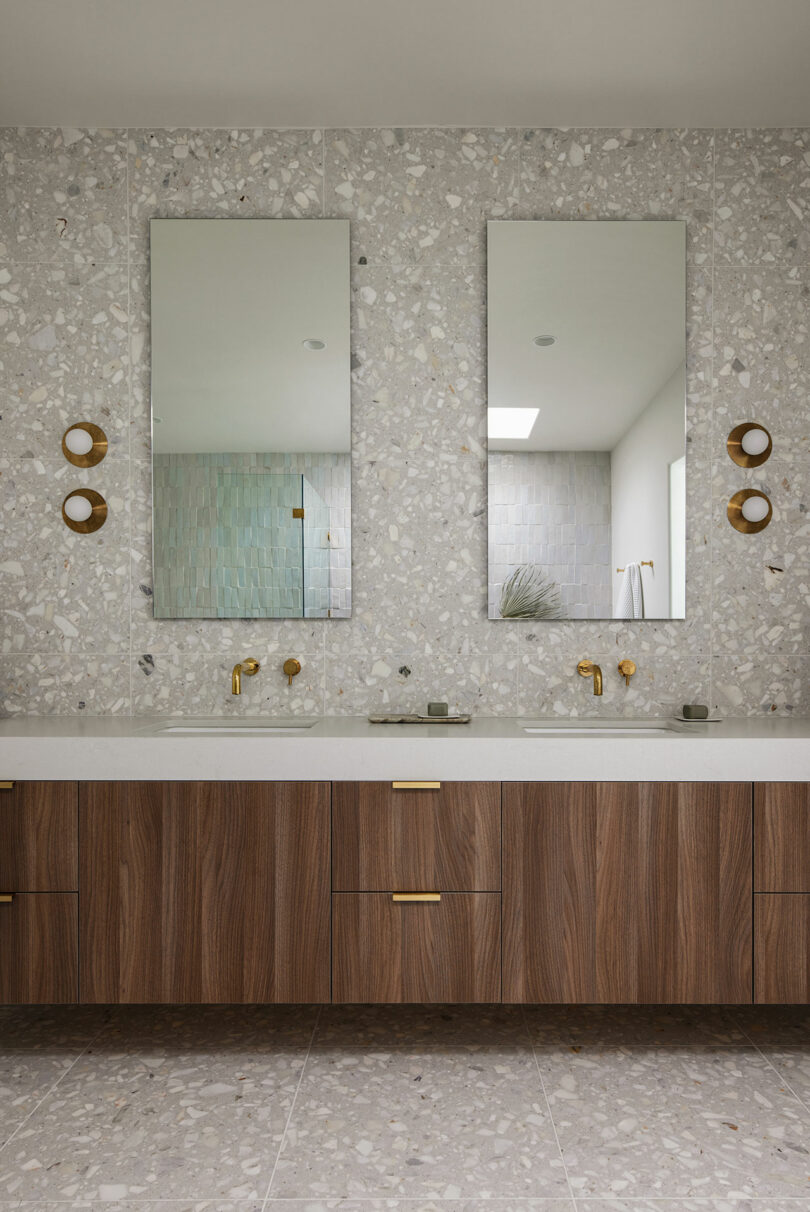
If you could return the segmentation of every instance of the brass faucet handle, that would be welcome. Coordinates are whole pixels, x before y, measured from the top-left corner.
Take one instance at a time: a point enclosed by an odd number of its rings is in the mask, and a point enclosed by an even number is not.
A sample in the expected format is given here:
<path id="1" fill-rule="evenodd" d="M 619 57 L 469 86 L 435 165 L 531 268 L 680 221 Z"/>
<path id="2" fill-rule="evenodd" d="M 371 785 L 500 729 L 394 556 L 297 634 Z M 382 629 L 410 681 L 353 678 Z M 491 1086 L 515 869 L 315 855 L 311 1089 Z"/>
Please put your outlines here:
<path id="1" fill-rule="evenodd" d="M 625 679 L 626 686 L 630 686 L 630 679 L 636 672 L 637 668 L 635 662 L 630 659 L 622 659 L 618 665 L 618 671 Z"/>
<path id="2" fill-rule="evenodd" d="M 293 678 L 301 672 L 301 664 L 296 658 L 288 658 L 283 665 L 283 672 L 288 678 L 288 685 L 292 685 Z"/>
<path id="3" fill-rule="evenodd" d="M 578 674 L 583 677 L 591 677 L 593 674 L 593 662 L 587 658 L 579 661 L 577 668 Z"/>
<path id="4" fill-rule="evenodd" d="M 247 658 L 242 663 L 242 672 L 248 676 L 253 676 L 260 671 L 260 662 L 254 658 Z"/>

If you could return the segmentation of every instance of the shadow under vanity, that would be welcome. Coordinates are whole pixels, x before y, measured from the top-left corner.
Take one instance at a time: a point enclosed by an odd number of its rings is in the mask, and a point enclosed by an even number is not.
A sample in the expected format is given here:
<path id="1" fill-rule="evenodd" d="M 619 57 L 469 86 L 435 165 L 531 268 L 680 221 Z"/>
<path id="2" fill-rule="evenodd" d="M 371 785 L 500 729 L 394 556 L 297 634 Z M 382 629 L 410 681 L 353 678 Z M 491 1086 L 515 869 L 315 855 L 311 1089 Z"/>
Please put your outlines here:
<path id="1" fill-rule="evenodd" d="M 810 1001 L 810 783 L 692 782 L 96 782 L 4 782 L 0 790 L 0 1003 L 97 1003 L 260 1002 L 795 1003 Z"/>

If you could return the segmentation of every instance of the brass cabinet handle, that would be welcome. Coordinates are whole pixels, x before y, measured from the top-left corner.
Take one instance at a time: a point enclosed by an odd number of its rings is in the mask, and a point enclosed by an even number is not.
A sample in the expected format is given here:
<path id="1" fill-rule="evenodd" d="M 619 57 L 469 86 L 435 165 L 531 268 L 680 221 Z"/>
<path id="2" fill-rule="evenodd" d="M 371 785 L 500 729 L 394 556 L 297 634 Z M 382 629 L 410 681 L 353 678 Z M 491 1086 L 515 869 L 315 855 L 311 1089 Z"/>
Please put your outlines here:
<path id="1" fill-rule="evenodd" d="M 14 781 L 0 781 L 0 789 L 4 790 L 8 790 L 13 789 L 14 785 Z"/>
<path id="2" fill-rule="evenodd" d="M 436 892 L 423 892 L 421 893 L 393 893 L 392 898 L 393 902 L 398 903 L 421 902 L 441 902 L 441 894 Z"/>
<path id="3" fill-rule="evenodd" d="M 0 894 L 0 903 L 11 903 L 13 899 L 13 894 Z"/>
<path id="4" fill-rule="evenodd" d="M 392 788 L 395 790 L 401 790 L 424 789 L 436 790 L 441 788 L 441 783 L 437 781 L 392 781 Z"/>

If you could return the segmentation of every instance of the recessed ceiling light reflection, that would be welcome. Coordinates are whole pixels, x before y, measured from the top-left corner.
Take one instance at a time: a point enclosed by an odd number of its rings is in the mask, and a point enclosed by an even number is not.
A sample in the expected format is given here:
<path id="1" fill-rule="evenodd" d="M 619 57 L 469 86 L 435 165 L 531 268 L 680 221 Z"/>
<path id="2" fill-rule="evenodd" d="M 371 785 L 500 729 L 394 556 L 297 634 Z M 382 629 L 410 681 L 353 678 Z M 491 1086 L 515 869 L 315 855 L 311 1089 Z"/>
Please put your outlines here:
<path id="1" fill-rule="evenodd" d="M 326 342 L 319 339 L 310 338 L 305 340 L 301 343 L 305 349 L 309 351 L 319 351 L 326 348 Z"/>
<path id="2" fill-rule="evenodd" d="M 488 438 L 493 439 L 511 439 L 516 440 L 525 439 L 529 437 L 539 413 L 539 408 L 488 408 Z"/>
<path id="3" fill-rule="evenodd" d="M 552 335 L 539 335 L 533 338 L 533 345 L 540 347 L 546 347 L 554 345 L 557 339 Z"/>

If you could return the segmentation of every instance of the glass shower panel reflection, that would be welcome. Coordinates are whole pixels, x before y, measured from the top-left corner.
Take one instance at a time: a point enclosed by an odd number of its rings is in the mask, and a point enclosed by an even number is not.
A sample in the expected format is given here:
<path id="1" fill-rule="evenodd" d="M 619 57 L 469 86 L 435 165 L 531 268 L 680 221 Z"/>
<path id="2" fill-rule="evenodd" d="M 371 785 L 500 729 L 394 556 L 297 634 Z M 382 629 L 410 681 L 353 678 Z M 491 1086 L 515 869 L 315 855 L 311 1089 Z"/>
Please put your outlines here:
<path id="1" fill-rule="evenodd" d="M 330 511 L 325 501 L 305 476 L 303 480 L 303 588 L 304 616 L 308 618 L 329 618 L 331 598 L 330 566 L 331 562 L 330 541 Z"/>

